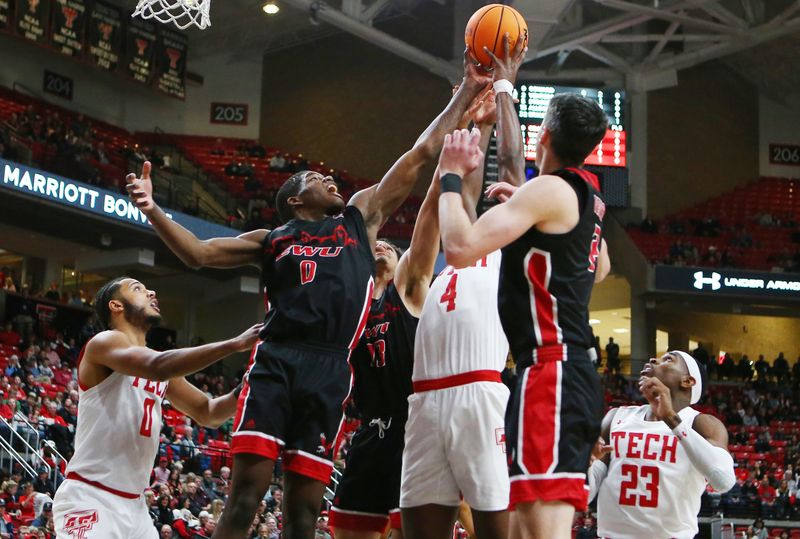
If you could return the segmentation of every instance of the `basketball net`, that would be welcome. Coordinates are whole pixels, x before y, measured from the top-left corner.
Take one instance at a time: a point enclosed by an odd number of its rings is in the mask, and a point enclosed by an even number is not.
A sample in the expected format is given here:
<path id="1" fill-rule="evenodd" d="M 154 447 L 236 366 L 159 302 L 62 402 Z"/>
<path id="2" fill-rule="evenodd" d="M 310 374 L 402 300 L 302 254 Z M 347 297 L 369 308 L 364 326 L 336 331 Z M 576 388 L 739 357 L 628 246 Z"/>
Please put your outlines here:
<path id="1" fill-rule="evenodd" d="M 200 29 L 204 29 L 210 26 L 209 8 L 211 0 L 139 0 L 133 16 L 139 16 L 144 19 L 154 19 L 164 24 L 173 23 L 180 29 L 185 29 L 193 25 Z"/>

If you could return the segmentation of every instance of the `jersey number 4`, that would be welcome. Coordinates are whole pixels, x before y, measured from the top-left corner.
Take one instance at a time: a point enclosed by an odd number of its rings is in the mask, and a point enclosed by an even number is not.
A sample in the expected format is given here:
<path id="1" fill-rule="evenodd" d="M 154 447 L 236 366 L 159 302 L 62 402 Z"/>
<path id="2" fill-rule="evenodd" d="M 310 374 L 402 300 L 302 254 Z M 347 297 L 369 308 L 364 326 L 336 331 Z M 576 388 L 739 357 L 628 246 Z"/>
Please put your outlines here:
<path id="1" fill-rule="evenodd" d="M 153 421 L 153 415 L 155 400 L 151 398 L 145 398 L 144 403 L 144 411 L 140 429 L 140 435 L 147 437 L 150 437 L 152 433 Z"/>
<path id="2" fill-rule="evenodd" d="M 658 467 L 652 466 L 639 466 L 632 464 L 623 464 L 621 467 L 621 472 L 623 479 L 620 486 L 619 504 L 630 506 L 649 507 L 654 508 L 658 506 L 659 484 L 659 471 Z M 629 491 L 638 489 L 640 485 L 646 494 L 637 494 Z"/>

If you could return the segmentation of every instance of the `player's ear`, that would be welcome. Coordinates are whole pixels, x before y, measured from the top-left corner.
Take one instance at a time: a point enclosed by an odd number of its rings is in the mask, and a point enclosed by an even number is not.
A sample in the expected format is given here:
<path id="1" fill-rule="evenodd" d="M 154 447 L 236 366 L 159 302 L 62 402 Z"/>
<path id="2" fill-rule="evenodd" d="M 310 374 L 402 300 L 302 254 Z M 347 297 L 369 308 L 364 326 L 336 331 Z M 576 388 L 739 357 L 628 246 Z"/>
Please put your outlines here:
<path id="1" fill-rule="evenodd" d="M 542 125 L 539 132 L 538 136 L 539 142 L 543 145 L 549 146 L 550 136 L 549 134 L 549 130 L 543 125 Z"/>
<path id="2" fill-rule="evenodd" d="M 683 378 L 681 382 L 681 387 L 683 388 L 690 389 L 697 383 L 695 379 L 691 376 L 687 374 Z"/>
<path id="3" fill-rule="evenodd" d="M 293 195 L 295 196 L 290 196 L 287 200 L 288 205 L 294 210 L 303 205 L 303 203 L 299 195 Z"/>
<path id="4" fill-rule="evenodd" d="M 109 310 L 112 313 L 118 312 L 122 312 L 124 311 L 124 307 L 123 303 L 119 300 L 115 299 L 111 299 L 108 304 Z"/>

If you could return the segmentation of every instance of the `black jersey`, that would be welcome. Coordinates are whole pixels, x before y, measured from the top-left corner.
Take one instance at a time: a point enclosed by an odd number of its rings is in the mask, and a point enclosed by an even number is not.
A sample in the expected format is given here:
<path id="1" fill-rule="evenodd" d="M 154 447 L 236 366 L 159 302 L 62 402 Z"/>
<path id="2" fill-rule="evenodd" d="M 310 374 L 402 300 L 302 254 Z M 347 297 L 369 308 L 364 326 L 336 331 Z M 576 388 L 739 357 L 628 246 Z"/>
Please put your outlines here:
<path id="1" fill-rule="evenodd" d="M 316 221 L 293 219 L 268 234 L 263 243 L 262 274 L 268 308 L 261 336 L 264 341 L 289 342 L 327 348 L 350 349 L 355 347 L 364 327 L 373 287 L 374 261 L 363 217 L 359 209 L 354 206 L 347 206 L 341 215 Z"/>
<path id="2" fill-rule="evenodd" d="M 569 168 L 552 173 L 566 181 L 575 191 L 578 198 L 580 217 L 578 224 L 566 234 L 545 234 L 533 227 L 502 250 L 502 257 L 498 307 L 503 327 L 509 341 L 510 349 L 517 362 L 526 365 L 532 361 L 534 348 L 565 344 L 587 349 L 594 346 L 588 320 L 588 307 L 601 245 L 602 227 L 605 205 L 599 192 L 599 184 L 595 175 L 583 169 Z"/>
<path id="3" fill-rule="evenodd" d="M 404 418 L 407 414 L 407 398 L 412 392 L 412 377 L 414 342 L 418 319 L 408 312 L 393 282 L 387 286 L 382 298 L 373 300 L 364 334 L 351 358 L 354 377 L 353 396 L 356 407 L 364 419 L 393 417 L 397 416 Z"/>

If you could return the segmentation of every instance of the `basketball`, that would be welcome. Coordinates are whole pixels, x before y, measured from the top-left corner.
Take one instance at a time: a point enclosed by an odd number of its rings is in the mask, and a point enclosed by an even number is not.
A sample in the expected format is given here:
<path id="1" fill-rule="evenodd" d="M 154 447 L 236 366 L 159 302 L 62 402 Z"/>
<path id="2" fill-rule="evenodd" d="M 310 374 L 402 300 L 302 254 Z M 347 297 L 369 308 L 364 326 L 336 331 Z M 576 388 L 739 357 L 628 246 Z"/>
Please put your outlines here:
<path id="1" fill-rule="evenodd" d="M 513 50 L 519 38 L 527 39 L 528 29 L 524 18 L 518 11 L 509 6 L 498 4 L 492 4 L 483 7 L 474 13 L 467 24 L 465 34 L 465 43 L 472 57 L 482 65 L 487 68 L 492 66 L 492 58 L 483 50 L 484 45 L 498 57 L 502 57 L 504 53 L 503 44 L 503 37 L 507 32 L 510 37 L 510 45 Z"/>

